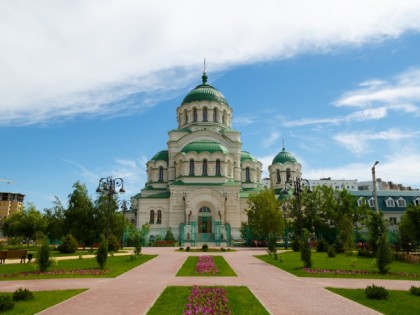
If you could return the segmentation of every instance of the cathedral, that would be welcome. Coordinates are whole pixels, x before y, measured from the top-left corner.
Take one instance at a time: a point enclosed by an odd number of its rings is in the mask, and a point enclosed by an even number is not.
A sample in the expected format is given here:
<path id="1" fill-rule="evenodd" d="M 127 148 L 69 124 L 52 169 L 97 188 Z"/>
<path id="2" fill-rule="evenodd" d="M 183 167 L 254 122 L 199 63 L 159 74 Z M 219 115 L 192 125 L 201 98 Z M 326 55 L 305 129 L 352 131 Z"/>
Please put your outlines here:
<path id="1" fill-rule="evenodd" d="M 263 164 L 247 152 L 242 150 L 240 132 L 232 128 L 233 110 L 221 92 L 207 83 L 208 77 L 204 70 L 202 77 L 202 83 L 189 92 L 176 110 L 177 128 L 168 132 L 167 148 L 155 154 L 147 164 L 147 179 L 144 188 L 136 195 L 132 197 L 132 203 L 137 211 L 136 225 L 139 229 L 144 223 L 150 223 L 150 236 L 165 238 L 167 229 L 171 229 L 176 239 L 186 245 L 206 242 L 218 245 L 230 245 L 232 241 L 241 238 L 240 231 L 241 223 L 247 221 L 248 196 L 263 189 L 261 176 Z M 270 178 L 270 186 L 278 192 L 285 188 L 286 180 L 292 180 L 301 176 L 301 166 L 294 157 L 284 149 L 276 155 L 268 169 Z"/>

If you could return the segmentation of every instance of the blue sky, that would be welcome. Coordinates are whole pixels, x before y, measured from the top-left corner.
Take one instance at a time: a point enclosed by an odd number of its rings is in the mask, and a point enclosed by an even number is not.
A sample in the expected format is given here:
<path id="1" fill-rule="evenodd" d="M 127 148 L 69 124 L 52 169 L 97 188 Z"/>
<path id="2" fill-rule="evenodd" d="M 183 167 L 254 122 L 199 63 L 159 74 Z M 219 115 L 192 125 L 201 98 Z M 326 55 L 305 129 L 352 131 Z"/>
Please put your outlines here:
<path id="1" fill-rule="evenodd" d="M 242 133 L 243 148 L 263 162 L 265 171 L 275 155 L 285 146 L 302 164 L 304 177 L 310 179 L 322 178 L 370 180 L 372 164 L 378 160 L 377 177 L 420 189 L 420 3 L 416 1 L 311 1 L 268 1 L 258 5 L 253 1 L 213 1 L 211 6 L 205 1 L 153 1 L 103 1 L 0 1 L 0 117 L 1 153 L 0 178 L 14 180 L 15 184 L 0 183 L 0 190 L 22 193 L 41 210 L 50 207 L 55 195 L 65 202 L 74 182 L 79 180 L 87 185 L 93 197 L 100 177 L 112 176 L 124 178 L 127 193 L 122 198 L 128 199 L 144 186 L 146 162 L 157 152 L 166 148 L 167 132 L 177 126 L 175 113 L 184 96 L 200 82 L 205 56 L 210 84 L 223 93 L 234 111 L 233 127 Z"/>

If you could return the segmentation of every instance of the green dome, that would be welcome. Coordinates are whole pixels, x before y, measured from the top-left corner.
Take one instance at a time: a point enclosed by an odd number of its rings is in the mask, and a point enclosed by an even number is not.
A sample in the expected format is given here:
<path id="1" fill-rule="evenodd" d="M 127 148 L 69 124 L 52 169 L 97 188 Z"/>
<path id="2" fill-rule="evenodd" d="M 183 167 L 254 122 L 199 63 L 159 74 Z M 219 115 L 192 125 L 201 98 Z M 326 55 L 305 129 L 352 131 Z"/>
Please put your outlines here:
<path id="1" fill-rule="evenodd" d="M 246 161 L 244 160 L 256 161 L 256 160 L 249 152 L 245 151 L 241 151 L 241 162 Z"/>
<path id="2" fill-rule="evenodd" d="M 207 77 L 206 73 L 203 73 L 202 80 L 203 78 L 203 84 L 196 86 L 193 90 L 189 92 L 182 102 L 182 104 L 187 103 L 189 103 L 195 101 L 211 101 L 223 103 L 227 105 L 228 105 L 228 103 L 222 93 L 221 93 L 216 89 L 212 86 L 206 83 L 207 81 Z"/>
<path id="3" fill-rule="evenodd" d="M 193 152 L 198 152 L 196 153 L 207 152 L 212 153 L 217 152 L 221 152 L 225 154 L 229 151 L 223 146 L 218 143 L 209 141 L 200 141 L 198 142 L 193 142 L 186 145 L 186 146 L 180 151 L 184 153 Z"/>
<path id="4" fill-rule="evenodd" d="M 168 162 L 168 150 L 165 150 L 161 151 L 154 155 L 152 159 L 150 160 L 156 161 L 163 160 L 167 162 Z"/>
<path id="5" fill-rule="evenodd" d="M 295 157 L 285 150 L 285 148 L 283 148 L 283 150 L 278 154 L 277 154 L 273 160 L 272 164 L 279 163 L 283 164 L 287 162 L 296 163 L 297 163 L 297 161 Z"/>

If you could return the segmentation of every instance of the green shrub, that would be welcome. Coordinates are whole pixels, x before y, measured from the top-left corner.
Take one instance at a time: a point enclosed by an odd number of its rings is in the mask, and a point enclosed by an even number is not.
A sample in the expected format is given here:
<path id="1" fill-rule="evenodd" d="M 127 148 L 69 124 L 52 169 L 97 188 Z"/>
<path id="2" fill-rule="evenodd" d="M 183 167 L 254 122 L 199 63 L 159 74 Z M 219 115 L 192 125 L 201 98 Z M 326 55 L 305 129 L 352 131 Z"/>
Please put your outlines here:
<path id="1" fill-rule="evenodd" d="M 108 247 L 108 251 L 113 252 L 115 252 L 119 250 L 121 245 L 121 240 L 117 238 L 114 234 L 111 234 L 110 233 L 108 243 L 109 241 Z"/>
<path id="2" fill-rule="evenodd" d="M 301 241 L 299 239 L 295 238 L 292 242 L 292 250 L 296 252 L 300 251 L 301 243 Z"/>
<path id="3" fill-rule="evenodd" d="M 170 226 L 166 233 L 165 238 L 166 241 L 175 241 L 175 238 L 172 231 L 171 230 Z"/>
<path id="4" fill-rule="evenodd" d="M 4 296 L 0 296 L 0 312 L 5 312 L 5 311 L 13 309 L 15 305 L 15 301 L 13 300 L 11 295 L 2 295 Z"/>
<path id="5" fill-rule="evenodd" d="M 409 291 L 412 295 L 419 296 L 420 296 L 420 287 L 412 286 L 411 286 Z"/>
<path id="6" fill-rule="evenodd" d="M 47 236 L 44 236 L 43 242 L 38 251 L 37 261 L 38 267 L 41 272 L 44 272 L 48 270 L 52 263 L 52 261 L 50 257 L 50 251 L 49 242 Z"/>
<path id="7" fill-rule="evenodd" d="M 202 246 L 202 250 L 203 252 L 207 252 L 208 250 L 208 245 L 207 244 L 203 244 Z"/>
<path id="8" fill-rule="evenodd" d="M 34 298 L 34 297 L 32 292 L 25 288 L 26 289 L 18 288 L 13 294 L 13 300 L 16 301 L 24 301 L 29 300 Z"/>
<path id="9" fill-rule="evenodd" d="M 301 260 L 303 261 L 305 269 L 306 268 L 310 268 L 312 267 L 311 252 L 310 243 L 306 241 L 303 241 L 301 247 Z"/>
<path id="10" fill-rule="evenodd" d="M 142 249 L 141 244 L 142 238 L 141 240 L 141 235 L 138 233 L 137 232 L 133 239 L 134 251 L 135 255 L 140 255 Z"/>
<path id="11" fill-rule="evenodd" d="M 108 255 L 108 250 L 107 252 L 108 246 L 106 239 L 102 236 L 101 238 L 102 238 L 101 242 L 97 251 L 96 258 L 97 263 L 98 263 L 101 270 L 103 270 L 105 267 Z"/>
<path id="12" fill-rule="evenodd" d="M 78 243 L 76 239 L 74 238 L 72 234 L 68 234 L 62 238 L 61 243 L 58 247 L 58 251 L 62 253 L 75 253 L 78 248 Z"/>
<path id="13" fill-rule="evenodd" d="M 334 246 L 330 245 L 328 248 L 327 255 L 328 253 L 328 257 L 333 258 L 336 256 L 336 251 Z"/>
<path id="14" fill-rule="evenodd" d="M 381 274 L 385 274 L 388 272 L 390 263 L 392 262 L 392 253 L 390 248 L 387 242 L 386 234 L 383 234 L 383 235 L 379 237 L 378 242 L 376 258 L 377 266 L 378 269 Z"/>
<path id="15" fill-rule="evenodd" d="M 322 240 L 318 241 L 317 246 L 316 248 L 317 252 L 327 252 L 328 250 L 328 246 L 329 246 L 328 242 L 324 239 L 320 239 Z"/>
<path id="16" fill-rule="evenodd" d="M 186 248 L 187 253 L 188 252 L 190 251 L 190 247 L 188 245 Z"/>
<path id="17" fill-rule="evenodd" d="M 276 253 L 277 250 L 276 245 L 276 239 L 274 238 L 270 238 L 268 244 L 268 251 L 273 254 Z"/>
<path id="18" fill-rule="evenodd" d="M 365 257 L 374 257 L 373 253 L 367 249 L 365 248 L 358 250 L 358 256 Z"/>
<path id="19" fill-rule="evenodd" d="M 366 297 L 370 299 L 374 299 L 379 300 L 387 299 L 389 294 L 388 295 L 388 291 L 385 288 L 381 286 L 377 286 L 373 284 L 372 286 L 367 286 L 365 290 Z"/>
<path id="20" fill-rule="evenodd" d="M 337 254 L 338 253 L 344 253 L 345 251 L 345 249 L 342 242 L 341 241 L 337 239 L 334 243 L 334 248 Z"/>

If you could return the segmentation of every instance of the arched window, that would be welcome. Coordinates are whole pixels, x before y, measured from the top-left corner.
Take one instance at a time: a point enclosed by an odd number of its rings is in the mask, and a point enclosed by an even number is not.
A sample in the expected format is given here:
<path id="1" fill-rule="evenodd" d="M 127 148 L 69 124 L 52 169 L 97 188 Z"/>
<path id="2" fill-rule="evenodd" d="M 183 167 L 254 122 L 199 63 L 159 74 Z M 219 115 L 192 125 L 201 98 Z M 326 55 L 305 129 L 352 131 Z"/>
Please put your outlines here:
<path id="1" fill-rule="evenodd" d="M 150 224 L 154 224 L 155 220 L 155 212 L 156 211 L 152 210 L 150 212 L 150 218 L 149 222 Z"/>
<path id="2" fill-rule="evenodd" d="M 185 124 L 189 123 L 188 122 L 188 116 L 186 108 L 184 111 L 184 116 Z"/>
<path id="3" fill-rule="evenodd" d="M 204 108 L 203 111 L 203 121 L 206 122 L 208 121 L 208 113 L 207 108 Z"/>
<path id="4" fill-rule="evenodd" d="M 216 176 L 220 176 L 221 174 L 221 167 L 220 160 L 216 160 Z"/>
<path id="5" fill-rule="evenodd" d="M 218 122 L 218 109 L 216 108 L 214 108 L 213 113 L 213 120 L 214 122 Z"/>
<path id="6" fill-rule="evenodd" d="M 250 168 L 248 167 L 246 167 L 246 182 L 250 182 L 251 181 L 250 176 Z"/>
<path id="7" fill-rule="evenodd" d="M 206 207 L 201 207 L 199 210 L 200 213 L 210 213 L 211 212 L 210 208 Z"/>
<path id="8" fill-rule="evenodd" d="M 203 176 L 207 176 L 208 175 L 207 170 L 207 166 L 208 164 L 206 159 L 203 160 L 202 170 L 202 174 Z"/>
<path id="9" fill-rule="evenodd" d="M 157 220 L 156 224 L 161 224 L 162 222 L 162 212 L 163 211 L 159 210 L 157 212 Z"/>
<path id="10" fill-rule="evenodd" d="M 291 180 L 291 171 L 288 167 L 288 169 L 286 169 L 286 179 L 287 181 Z"/>
<path id="11" fill-rule="evenodd" d="M 222 123 L 225 124 L 225 112 L 223 112 L 222 119 Z"/>
<path id="12" fill-rule="evenodd" d="M 163 180 L 163 168 L 161 165 L 159 168 L 159 181 L 162 182 Z"/>
<path id="13" fill-rule="evenodd" d="M 277 184 L 281 183 L 280 170 L 277 170 L 276 174 L 277 176 Z"/>
<path id="14" fill-rule="evenodd" d="M 193 108 L 193 122 L 197 122 L 197 109 L 195 108 Z"/>
<path id="15" fill-rule="evenodd" d="M 189 170 L 189 174 L 190 176 L 194 176 L 194 161 L 192 158 L 190 161 Z"/>

